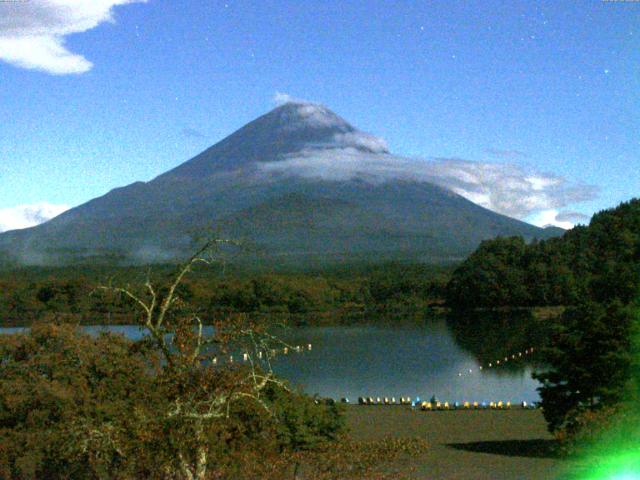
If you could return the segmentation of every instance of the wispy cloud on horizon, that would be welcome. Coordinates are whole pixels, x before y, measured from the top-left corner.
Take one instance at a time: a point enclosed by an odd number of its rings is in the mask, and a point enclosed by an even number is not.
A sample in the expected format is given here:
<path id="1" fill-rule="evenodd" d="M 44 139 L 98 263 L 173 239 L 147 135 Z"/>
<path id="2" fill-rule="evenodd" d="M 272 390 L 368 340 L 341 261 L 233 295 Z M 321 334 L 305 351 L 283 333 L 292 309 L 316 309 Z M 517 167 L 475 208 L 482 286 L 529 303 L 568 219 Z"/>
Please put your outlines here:
<path id="1" fill-rule="evenodd" d="M 82 55 L 71 52 L 65 45 L 65 37 L 71 34 L 83 32 L 94 28 L 104 22 L 113 22 L 113 6 L 133 3 L 143 3 L 148 0 L 94 0 L 83 2 L 76 0 L 40 0 L 36 1 L 10 1 L 0 2 L 0 60 L 21 68 L 38 70 L 57 75 L 85 73 L 94 65 Z"/>
<path id="2" fill-rule="evenodd" d="M 309 149 L 292 155 L 280 161 L 265 163 L 258 166 L 265 173 L 281 175 L 291 175 L 337 181 L 359 179 L 375 183 L 393 180 L 400 180 L 433 183 L 448 189 L 484 207 L 509 216 L 524 220 L 542 212 L 554 211 L 554 218 L 559 210 L 573 204 L 594 199 L 600 191 L 595 186 L 572 182 L 561 176 L 529 170 L 511 163 L 484 162 L 455 158 L 438 158 L 424 159 L 400 157 L 387 154 L 368 154 L 349 147 L 329 149 Z"/>
<path id="3" fill-rule="evenodd" d="M 45 202 L 40 202 L 33 204 L 19 205 L 14 207 L 4 208 L 0 209 L 0 232 L 31 227 L 45 222 L 59 215 L 70 208 L 68 205 L 58 205 Z"/>
<path id="4" fill-rule="evenodd" d="M 587 223 L 591 217 L 582 213 L 573 211 L 567 211 L 563 212 L 559 212 L 554 219 L 559 222 L 571 222 L 572 224 L 583 223 Z"/>

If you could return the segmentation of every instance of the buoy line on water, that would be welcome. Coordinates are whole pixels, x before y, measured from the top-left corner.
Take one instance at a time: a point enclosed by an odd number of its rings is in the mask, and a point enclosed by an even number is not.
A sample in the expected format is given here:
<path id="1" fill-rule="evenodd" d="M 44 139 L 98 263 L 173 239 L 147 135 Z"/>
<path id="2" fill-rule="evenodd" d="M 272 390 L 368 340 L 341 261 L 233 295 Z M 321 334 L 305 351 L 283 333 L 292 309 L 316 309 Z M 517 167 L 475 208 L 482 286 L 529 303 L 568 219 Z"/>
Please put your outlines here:
<path id="1" fill-rule="evenodd" d="M 487 369 L 491 369 L 506 365 L 510 361 L 516 361 L 534 353 L 534 347 L 530 347 L 522 351 L 505 356 L 504 358 L 498 359 L 492 362 L 488 362 L 484 365 L 479 365 L 474 369 L 469 369 L 463 372 L 463 371 L 458 372 L 457 376 L 460 377 L 473 374 Z"/>
<path id="2" fill-rule="evenodd" d="M 312 344 L 310 343 L 305 346 L 300 345 L 292 346 L 287 346 L 275 349 L 259 349 L 255 355 L 258 360 L 269 359 L 274 358 L 280 354 L 287 355 L 290 353 L 301 353 L 312 350 Z M 232 364 L 239 362 L 239 361 L 244 362 L 254 361 L 250 353 L 245 352 L 237 357 L 233 355 L 227 355 L 219 358 L 218 356 L 213 357 L 211 361 L 213 365 L 218 365 L 222 363 Z"/>
<path id="3" fill-rule="evenodd" d="M 441 402 L 433 399 L 429 402 L 423 401 L 417 396 L 414 401 L 411 397 L 358 397 L 358 405 L 400 405 L 418 407 L 424 411 L 465 410 L 491 409 L 500 410 L 509 410 L 512 406 L 511 401 L 504 402 L 500 401 L 494 402 Z M 462 377 L 506 365 L 510 361 L 516 361 L 534 353 L 534 346 L 482 365 L 478 365 L 475 369 L 469 369 L 464 372 L 458 372 L 457 377 Z M 280 354 L 287 355 L 291 353 L 301 353 L 312 350 L 312 344 L 310 343 L 305 346 L 300 345 L 290 346 L 274 349 L 258 349 L 255 356 L 259 360 L 270 360 Z M 218 365 L 224 362 L 228 364 L 254 362 L 253 358 L 250 353 L 244 352 L 236 358 L 232 355 L 217 358 L 217 356 L 212 359 L 212 365 Z M 518 404 L 523 409 L 538 408 L 535 404 L 524 401 Z M 350 400 L 344 396 L 339 402 L 349 404 Z M 336 402 L 332 399 L 324 399 L 328 401 Z"/>
<path id="4" fill-rule="evenodd" d="M 414 401 L 411 397 L 365 397 L 358 397 L 358 405 L 408 405 L 414 407 L 419 407 L 423 410 L 430 411 L 442 410 L 471 409 L 494 409 L 503 410 L 510 409 L 512 405 L 510 401 L 480 402 L 475 401 L 471 402 L 467 401 L 461 402 L 442 402 L 438 401 L 433 398 L 430 402 L 423 401 L 417 396 Z M 530 347 L 522 351 L 517 352 L 491 362 L 476 367 L 457 374 L 457 377 L 464 377 L 480 372 L 498 368 L 514 361 L 520 360 L 534 353 L 535 347 Z M 536 408 L 535 405 L 525 401 L 521 401 L 519 405 L 523 408 Z M 349 398 L 342 398 L 341 403 L 350 403 Z"/>
<path id="5" fill-rule="evenodd" d="M 515 404 L 509 401 L 476 402 L 478 401 L 450 402 L 446 401 L 442 402 L 434 399 L 430 401 L 421 401 L 420 396 L 413 399 L 409 397 L 358 397 L 358 405 L 389 405 L 419 407 L 423 411 L 465 410 L 484 410 L 488 409 L 495 410 L 506 410 L 511 409 Z M 537 404 L 524 401 L 517 404 L 521 409 L 532 409 L 537 408 Z M 341 403 L 350 404 L 350 399 L 345 397 L 340 400 Z"/>

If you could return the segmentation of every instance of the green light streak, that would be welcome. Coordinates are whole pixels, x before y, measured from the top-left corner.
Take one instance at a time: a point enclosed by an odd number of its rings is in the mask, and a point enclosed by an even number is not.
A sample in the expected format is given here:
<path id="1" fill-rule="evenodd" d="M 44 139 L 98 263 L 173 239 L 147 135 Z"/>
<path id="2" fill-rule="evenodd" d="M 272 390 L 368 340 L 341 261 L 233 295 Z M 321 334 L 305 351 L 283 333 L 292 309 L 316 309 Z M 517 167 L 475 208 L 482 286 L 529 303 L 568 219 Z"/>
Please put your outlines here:
<path id="1" fill-rule="evenodd" d="M 635 446 L 634 451 L 629 451 L 622 453 L 617 452 L 601 458 L 596 457 L 592 457 L 589 467 L 589 472 L 586 476 L 580 477 L 580 480 L 640 480 L 640 446 Z"/>
<path id="2" fill-rule="evenodd" d="M 640 480 L 640 308 L 638 308 L 634 324 L 632 328 L 632 338 L 631 349 L 632 353 L 631 378 L 628 385 L 626 398 L 623 408 L 624 413 L 612 422 L 612 428 L 601 436 L 596 444 L 592 446 L 587 454 L 583 459 L 586 472 L 575 476 L 575 480 Z"/>

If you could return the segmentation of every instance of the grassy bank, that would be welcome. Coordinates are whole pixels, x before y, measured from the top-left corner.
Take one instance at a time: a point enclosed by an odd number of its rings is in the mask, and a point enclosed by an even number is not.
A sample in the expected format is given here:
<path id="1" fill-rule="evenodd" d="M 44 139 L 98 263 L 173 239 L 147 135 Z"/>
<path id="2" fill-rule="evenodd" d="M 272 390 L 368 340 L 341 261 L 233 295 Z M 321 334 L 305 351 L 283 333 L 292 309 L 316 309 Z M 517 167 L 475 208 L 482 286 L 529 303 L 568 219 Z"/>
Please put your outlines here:
<path id="1" fill-rule="evenodd" d="M 379 439 L 383 437 L 402 438 L 418 438 L 426 440 L 430 447 L 427 452 L 415 458 L 403 459 L 404 478 L 429 479 L 472 479 L 476 480 L 515 479 L 548 479 L 565 478 L 576 466 L 572 463 L 558 458 L 554 451 L 554 440 L 547 431 L 541 411 L 514 409 L 506 411 L 495 411 L 491 410 L 424 412 L 406 407 L 373 407 L 351 406 L 346 409 L 347 424 L 356 440 L 365 441 Z"/>

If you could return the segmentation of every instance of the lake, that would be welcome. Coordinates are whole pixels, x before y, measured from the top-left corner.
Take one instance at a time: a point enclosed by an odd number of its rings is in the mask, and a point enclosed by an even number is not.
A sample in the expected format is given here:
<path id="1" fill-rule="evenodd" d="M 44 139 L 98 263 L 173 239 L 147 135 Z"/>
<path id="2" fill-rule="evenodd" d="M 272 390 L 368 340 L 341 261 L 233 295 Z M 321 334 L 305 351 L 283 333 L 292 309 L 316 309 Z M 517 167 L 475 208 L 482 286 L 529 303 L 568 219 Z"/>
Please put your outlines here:
<path id="1" fill-rule="evenodd" d="M 540 400 L 536 390 L 539 384 L 531 378 L 532 367 L 526 363 L 526 355 L 517 357 L 526 347 L 522 342 L 510 348 L 505 346 L 505 340 L 496 340 L 495 335 L 486 335 L 482 328 L 475 332 L 471 327 L 463 334 L 465 341 L 460 341 L 461 332 L 454 333 L 445 320 L 435 320 L 425 324 L 405 326 L 380 326 L 376 325 L 325 327 L 296 327 L 286 331 L 285 340 L 294 345 L 313 345 L 312 350 L 300 354 L 278 355 L 273 363 L 274 371 L 310 393 L 337 399 L 347 396 L 353 403 L 360 396 L 382 397 L 419 396 L 425 400 L 434 395 L 442 401 L 492 401 L 531 402 Z M 122 334 L 131 339 L 140 339 L 144 333 L 136 326 L 85 326 L 88 332 L 109 331 Z M 497 366 L 491 358 L 502 359 L 508 355 L 511 362 Z M 0 328 L 0 333 L 11 333 L 23 330 L 19 328 Z M 482 351 L 475 352 L 468 345 L 481 345 Z M 517 356 L 515 360 L 510 358 L 510 349 Z M 491 342 L 501 343 L 489 349 Z M 515 338 L 510 331 L 505 336 Z M 493 368 L 487 368 L 490 361 Z M 484 369 L 478 369 L 482 362 Z"/>

